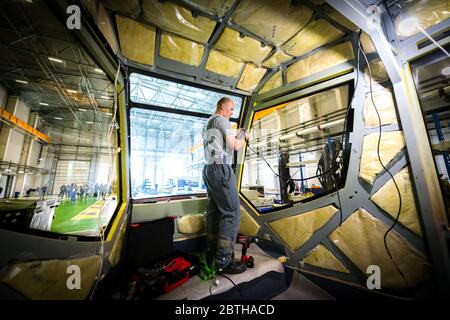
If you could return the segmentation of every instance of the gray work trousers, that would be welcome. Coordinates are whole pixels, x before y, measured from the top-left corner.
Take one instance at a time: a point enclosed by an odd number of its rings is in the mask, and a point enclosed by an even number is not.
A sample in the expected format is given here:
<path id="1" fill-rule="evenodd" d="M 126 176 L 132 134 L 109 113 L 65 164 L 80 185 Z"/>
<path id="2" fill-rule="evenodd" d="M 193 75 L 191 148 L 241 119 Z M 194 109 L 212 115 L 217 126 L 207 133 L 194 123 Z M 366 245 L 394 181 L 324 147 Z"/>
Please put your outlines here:
<path id="1" fill-rule="evenodd" d="M 203 167 L 203 176 L 207 189 L 208 196 L 207 215 L 208 247 L 209 254 L 212 258 L 215 256 L 217 267 L 220 268 L 227 266 L 232 260 L 234 256 L 234 247 L 238 234 L 240 222 L 240 204 L 237 187 L 237 181 L 234 173 L 230 165 L 216 164 L 210 164 Z"/>

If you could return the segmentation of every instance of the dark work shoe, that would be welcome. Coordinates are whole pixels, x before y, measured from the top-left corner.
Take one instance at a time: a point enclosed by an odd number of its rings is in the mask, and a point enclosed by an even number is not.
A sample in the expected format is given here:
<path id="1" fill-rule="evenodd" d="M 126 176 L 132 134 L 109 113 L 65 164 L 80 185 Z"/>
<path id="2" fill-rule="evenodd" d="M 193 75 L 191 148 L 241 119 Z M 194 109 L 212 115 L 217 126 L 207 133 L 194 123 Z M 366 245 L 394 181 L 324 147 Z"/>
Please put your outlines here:
<path id="1" fill-rule="evenodd" d="M 236 262 L 230 262 L 226 267 L 220 268 L 218 269 L 216 273 L 219 274 L 239 274 L 245 272 L 247 268 L 246 264 L 243 263 L 239 261 L 234 261 Z"/>

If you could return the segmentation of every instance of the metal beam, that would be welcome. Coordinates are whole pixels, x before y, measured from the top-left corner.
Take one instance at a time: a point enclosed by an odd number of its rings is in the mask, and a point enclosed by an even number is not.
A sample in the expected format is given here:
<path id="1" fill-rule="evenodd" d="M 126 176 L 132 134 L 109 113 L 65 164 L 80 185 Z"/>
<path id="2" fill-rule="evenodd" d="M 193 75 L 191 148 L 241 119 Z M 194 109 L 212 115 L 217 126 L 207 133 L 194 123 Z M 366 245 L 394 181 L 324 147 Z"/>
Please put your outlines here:
<path id="1" fill-rule="evenodd" d="M 410 160 L 413 180 L 421 213 L 425 234 L 428 244 L 428 250 L 431 259 L 437 286 L 442 297 L 450 297 L 450 264 L 446 237 L 445 224 L 446 210 L 440 188 L 439 182 L 435 168 L 431 164 L 435 162 L 427 136 L 427 131 L 422 116 L 420 104 L 416 93 L 412 76 L 406 61 L 402 61 L 399 56 L 395 54 L 386 38 L 380 25 L 373 22 L 377 20 L 370 17 L 366 6 L 356 0 L 326 0 L 329 4 L 367 33 L 371 38 L 393 84 L 395 96 Z"/>

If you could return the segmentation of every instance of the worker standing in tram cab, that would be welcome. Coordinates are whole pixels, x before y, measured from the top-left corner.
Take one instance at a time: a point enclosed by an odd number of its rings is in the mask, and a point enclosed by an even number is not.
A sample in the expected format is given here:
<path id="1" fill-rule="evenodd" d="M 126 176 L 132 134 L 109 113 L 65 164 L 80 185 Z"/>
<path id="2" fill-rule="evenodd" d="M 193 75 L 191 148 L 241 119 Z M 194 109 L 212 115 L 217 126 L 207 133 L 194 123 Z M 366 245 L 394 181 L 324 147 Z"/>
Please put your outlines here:
<path id="1" fill-rule="evenodd" d="M 206 185 L 208 196 L 207 217 L 208 257 L 216 260 L 217 273 L 227 273 L 232 274 L 243 273 L 246 269 L 246 265 L 241 262 L 234 261 L 234 245 L 236 241 L 240 222 L 240 205 L 237 187 L 237 180 L 232 168 L 233 153 L 243 147 L 250 134 L 243 129 L 238 129 L 238 135 L 231 130 L 231 124 L 229 120 L 232 116 L 234 111 L 234 103 L 229 97 L 223 97 L 217 103 L 215 112 L 208 120 L 203 132 L 203 139 L 206 164 L 203 169 L 203 179 Z"/>

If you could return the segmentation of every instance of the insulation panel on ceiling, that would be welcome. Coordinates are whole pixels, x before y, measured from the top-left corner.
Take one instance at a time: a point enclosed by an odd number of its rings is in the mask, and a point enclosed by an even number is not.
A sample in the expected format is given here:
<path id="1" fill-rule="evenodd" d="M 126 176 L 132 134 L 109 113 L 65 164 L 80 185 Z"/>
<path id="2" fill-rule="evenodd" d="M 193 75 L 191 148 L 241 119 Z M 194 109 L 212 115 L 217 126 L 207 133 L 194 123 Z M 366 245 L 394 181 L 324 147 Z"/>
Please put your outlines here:
<path id="1" fill-rule="evenodd" d="M 237 89 L 238 88 L 245 91 L 252 91 L 257 85 L 266 73 L 267 69 L 259 67 L 250 63 L 247 63 L 242 74 L 240 79 L 237 85 Z"/>
<path id="2" fill-rule="evenodd" d="M 223 17 L 226 13 L 231 7 L 235 1 L 236 0 L 197 0 L 191 1 L 193 0 L 187 0 L 186 2 L 193 6 L 193 7 L 198 8 L 205 12 L 207 12 L 211 14 L 213 14 L 219 17 Z"/>
<path id="3" fill-rule="evenodd" d="M 323 7 L 325 13 L 335 21 L 346 28 L 350 30 L 355 32 L 359 30 L 359 28 L 344 16 L 339 12 L 327 4 L 326 3 Z"/>
<path id="4" fill-rule="evenodd" d="M 116 22 L 118 31 L 122 55 L 128 59 L 140 63 L 150 65 L 154 65 L 154 56 L 156 32 L 155 28 L 138 22 L 132 19 L 118 15 L 116 17 Z"/>
<path id="5" fill-rule="evenodd" d="M 263 46 L 261 42 L 249 36 L 243 36 L 241 37 L 240 33 L 230 28 L 225 28 L 214 47 L 219 50 L 228 55 L 240 61 L 248 62 L 252 62 L 258 65 L 268 56 L 272 49 L 270 46 Z"/>
<path id="6" fill-rule="evenodd" d="M 266 82 L 260 90 L 259 93 L 263 93 L 280 87 L 283 85 L 282 80 L 282 75 L 281 71 L 278 71 Z"/>
<path id="7" fill-rule="evenodd" d="M 107 9 L 130 17 L 135 18 L 139 15 L 141 11 L 141 7 L 139 1 L 140 0 L 129 0 L 125 1 L 121 0 L 103 0 L 104 5 Z"/>
<path id="8" fill-rule="evenodd" d="M 208 41 L 215 27 L 216 22 L 206 17 L 200 15 L 194 16 L 191 10 L 171 2 L 161 2 L 157 0 L 143 0 L 143 18 L 156 25 L 162 29 L 185 37 L 192 40 L 203 44 Z"/>
<path id="9" fill-rule="evenodd" d="M 258 1 L 250 0 L 242 0 L 235 11 L 232 16 L 232 21 L 249 31 L 274 44 L 280 46 L 295 34 L 309 21 L 313 14 L 312 10 L 302 4 L 291 5 L 292 1 L 280 0 L 262 0 Z"/>
<path id="10" fill-rule="evenodd" d="M 262 65 L 265 67 L 270 69 L 278 67 L 279 65 L 292 59 L 292 57 L 286 54 L 282 51 L 278 49 L 273 53 L 273 54 L 264 61 Z"/>
<path id="11" fill-rule="evenodd" d="M 282 47 L 283 51 L 292 56 L 301 56 L 319 47 L 332 42 L 342 37 L 345 34 L 327 21 L 323 19 L 313 20 L 292 38 Z"/>
<path id="12" fill-rule="evenodd" d="M 211 50 L 209 54 L 205 69 L 209 71 L 229 77 L 236 78 L 239 76 L 243 66 L 244 66 L 244 63 L 237 61 L 222 53 L 216 50 Z"/>
<path id="13" fill-rule="evenodd" d="M 447 19 L 450 17 L 450 0 L 429 0 L 425 1 L 419 1 L 411 2 L 411 4 L 407 4 L 407 8 L 401 9 L 404 11 L 395 20 L 397 36 L 408 37 L 420 32 L 419 28 L 415 27 L 412 23 L 407 21 L 405 25 L 400 25 L 401 22 L 410 17 L 414 18 L 418 22 L 416 22 L 422 29 L 426 29 Z"/>
<path id="14" fill-rule="evenodd" d="M 201 62 L 204 51 L 204 47 L 203 45 L 184 38 L 180 37 L 176 35 L 163 32 L 161 36 L 160 51 L 160 56 L 186 64 L 195 66 L 199 66 Z"/>
<path id="15" fill-rule="evenodd" d="M 288 66 L 286 73 L 288 83 L 301 79 L 324 70 L 348 61 L 354 59 L 353 49 L 351 43 L 347 41 L 329 48 L 323 49 L 312 55 L 298 61 Z"/>
<path id="16" fill-rule="evenodd" d="M 387 241 L 392 258 L 392 261 L 385 248 L 383 239 L 388 227 L 365 210 L 360 208 L 351 215 L 343 224 L 330 234 L 330 239 L 356 266 L 362 273 L 367 274 L 369 266 L 379 266 L 381 273 L 381 288 L 413 288 L 420 284 L 428 279 L 430 270 L 430 266 L 426 258 L 394 231 L 389 232 L 387 236 Z M 396 269 L 398 268 L 402 274 Z"/>

